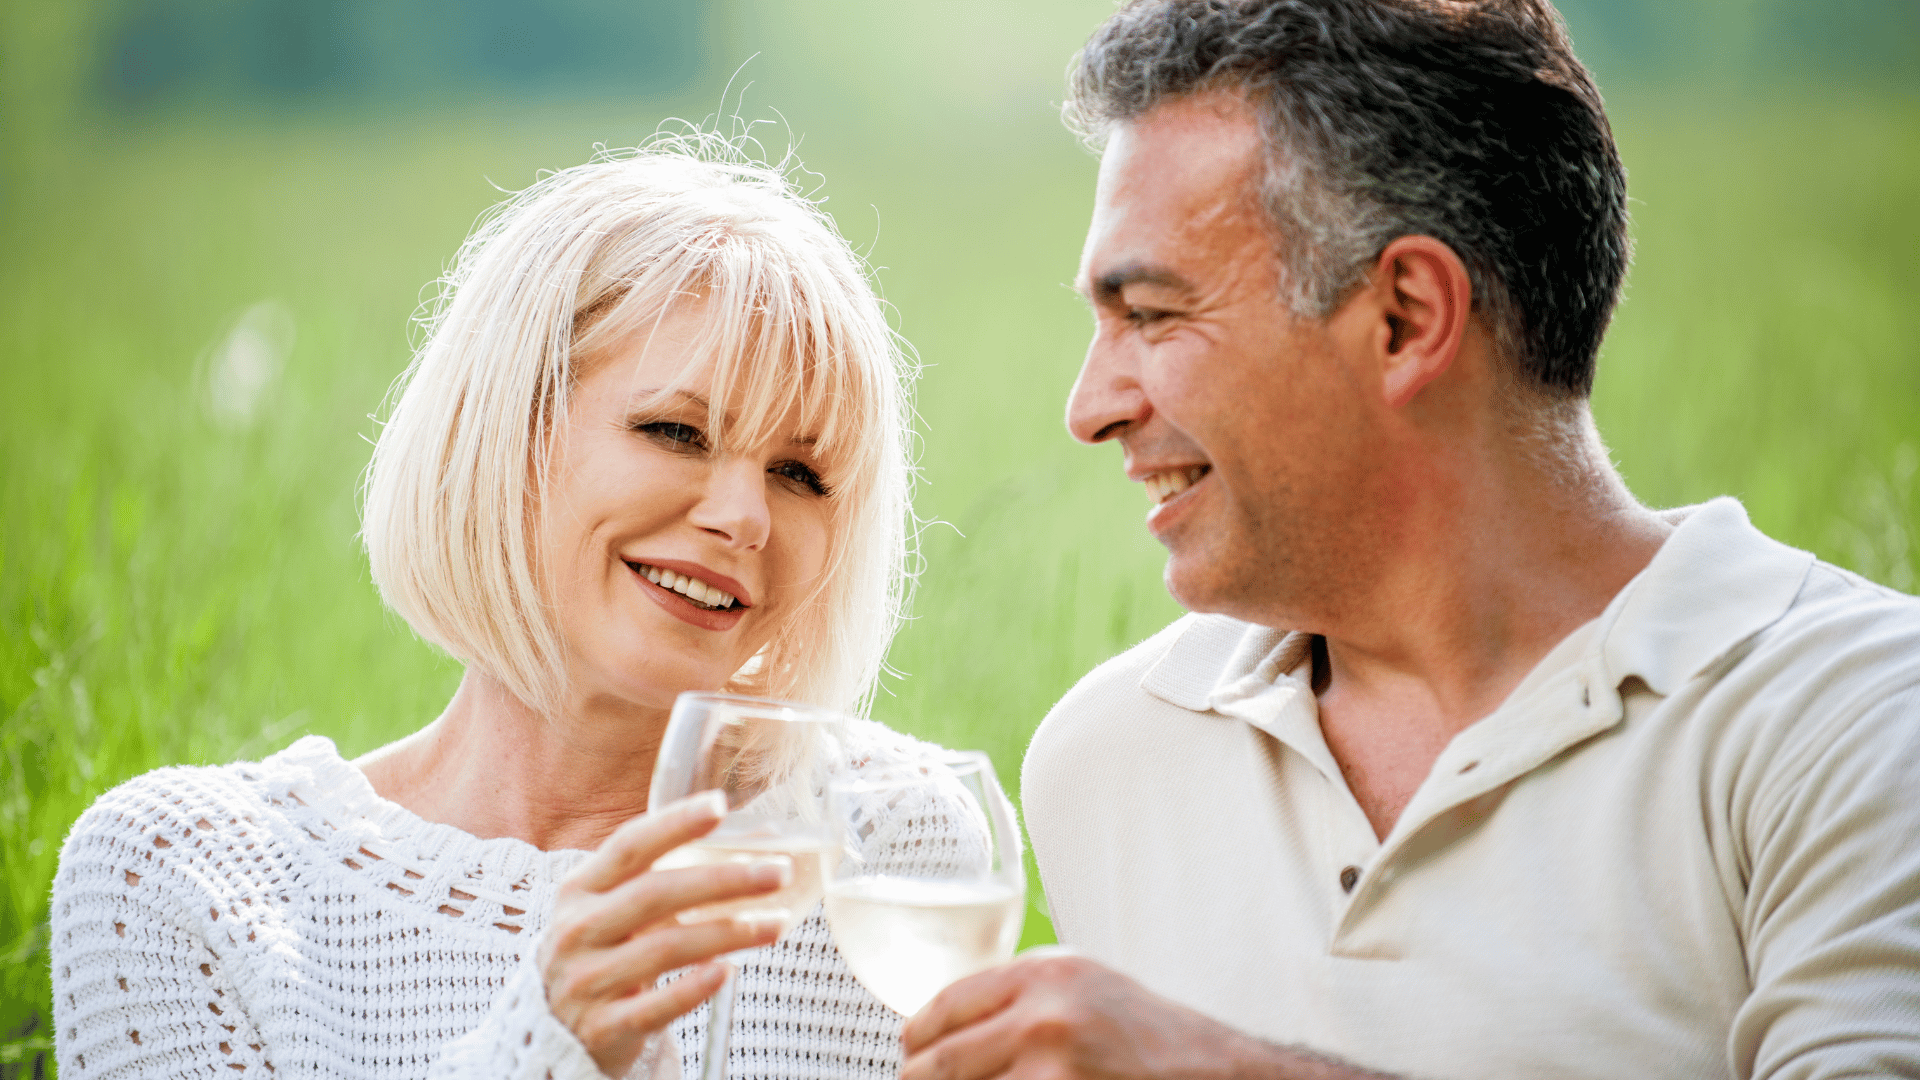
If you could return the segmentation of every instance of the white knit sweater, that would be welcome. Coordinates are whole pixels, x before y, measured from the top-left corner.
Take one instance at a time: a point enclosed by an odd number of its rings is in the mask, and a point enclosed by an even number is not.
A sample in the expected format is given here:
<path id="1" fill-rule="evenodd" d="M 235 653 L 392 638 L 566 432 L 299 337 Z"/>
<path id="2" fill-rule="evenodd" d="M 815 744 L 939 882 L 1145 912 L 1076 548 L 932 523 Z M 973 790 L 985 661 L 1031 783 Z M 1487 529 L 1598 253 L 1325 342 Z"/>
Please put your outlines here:
<path id="1" fill-rule="evenodd" d="M 327 739 L 310 736 L 258 764 L 159 769 L 106 793 L 77 821 L 62 851 L 50 918 L 57 1051 L 62 1077 L 407 1077 L 600 1078 L 586 1050 L 548 1009 L 542 983 L 529 958 L 549 919 L 556 886 L 587 853 L 541 850 L 513 838 L 482 840 L 385 801 Z M 883 1078 L 897 1073 L 900 1016 L 879 1003 L 850 975 L 817 908 L 801 925 L 741 965 L 729 1070 L 732 1078 Z M 673 1025 L 685 1075 L 698 1075 L 706 1007 Z M 951 827 L 922 817 L 887 842 L 904 848 L 953 847 Z M 672 1075 L 672 1044 L 661 1038 L 634 1074 Z M 859 738 L 892 748 L 908 742 L 876 724 L 861 724 Z"/>

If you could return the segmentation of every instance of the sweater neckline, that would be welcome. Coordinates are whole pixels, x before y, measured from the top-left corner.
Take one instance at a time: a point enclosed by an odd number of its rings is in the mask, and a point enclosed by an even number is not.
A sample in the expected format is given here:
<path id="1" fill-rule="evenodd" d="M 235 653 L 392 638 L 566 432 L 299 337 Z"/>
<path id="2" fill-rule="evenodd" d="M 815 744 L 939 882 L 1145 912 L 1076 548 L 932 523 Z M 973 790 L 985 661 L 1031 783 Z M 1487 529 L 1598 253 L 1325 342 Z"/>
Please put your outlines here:
<path id="1" fill-rule="evenodd" d="M 486 876 L 546 884 L 555 883 L 590 853 L 579 849 L 544 850 L 516 837 L 481 838 L 452 825 L 430 821 L 379 795 L 364 772 L 342 757 L 330 737 L 308 734 L 261 763 L 306 780 L 293 793 L 330 818 L 338 816 L 337 827 L 356 820 L 383 843 L 396 846 L 417 859 L 477 862 L 487 868 Z"/>

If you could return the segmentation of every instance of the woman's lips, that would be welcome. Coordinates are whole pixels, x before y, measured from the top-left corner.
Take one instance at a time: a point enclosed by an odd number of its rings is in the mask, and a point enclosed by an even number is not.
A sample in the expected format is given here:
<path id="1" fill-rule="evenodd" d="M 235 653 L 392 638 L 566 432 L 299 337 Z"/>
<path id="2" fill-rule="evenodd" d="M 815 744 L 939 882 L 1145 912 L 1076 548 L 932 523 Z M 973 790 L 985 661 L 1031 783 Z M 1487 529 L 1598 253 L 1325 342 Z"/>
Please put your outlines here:
<path id="1" fill-rule="evenodd" d="M 711 631 L 724 631 L 734 628 L 750 608 L 740 603 L 723 610 L 712 609 L 697 604 L 679 593 L 647 580 L 633 563 L 627 563 L 629 571 L 634 581 L 644 594 L 670 614 L 691 625 Z"/>
<path id="2" fill-rule="evenodd" d="M 696 601 L 705 602 L 708 607 L 726 608 L 729 604 L 719 603 L 707 594 L 712 589 L 736 600 L 741 607 L 753 607 L 753 598 L 745 585 L 736 580 L 696 563 L 673 559 L 625 558 L 627 564 L 655 583 L 690 596 Z M 660 579 L 665 571 L 702 586 L 699 590 L 681 587 L 687 582 L 677 583 Z"/>

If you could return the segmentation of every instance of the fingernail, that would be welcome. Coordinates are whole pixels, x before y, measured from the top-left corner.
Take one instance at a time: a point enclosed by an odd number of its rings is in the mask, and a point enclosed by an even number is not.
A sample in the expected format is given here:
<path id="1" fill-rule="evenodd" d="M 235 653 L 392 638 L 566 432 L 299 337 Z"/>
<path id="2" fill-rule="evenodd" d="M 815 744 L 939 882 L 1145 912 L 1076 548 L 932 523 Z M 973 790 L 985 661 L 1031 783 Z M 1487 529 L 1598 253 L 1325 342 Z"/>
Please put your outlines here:
<path id="1" fill-rule="evenodd" d="M 712 789 L 687 797 L 688 815 L 697 819 L 718 819 L 725 816 L 728 810 L 725 792 L 718 789 Z"/>
<path id="2" fill-rule="evenodd" d="M 784 887 L 791 882 L 793 870 L 791 858 L 785 856 L 770 856 L 756 859 L 749 863 L 752 883 L 759 886 L 774 885 Z"/>
<path id="3" fill-rule="evenodd" d="M 770 932 L 777 932 L 788 920 L 790 913 L 783 909 L 776 909 L 741 916 L 738 921 L 745 932 L 755 937 L 763 936 Z"/>

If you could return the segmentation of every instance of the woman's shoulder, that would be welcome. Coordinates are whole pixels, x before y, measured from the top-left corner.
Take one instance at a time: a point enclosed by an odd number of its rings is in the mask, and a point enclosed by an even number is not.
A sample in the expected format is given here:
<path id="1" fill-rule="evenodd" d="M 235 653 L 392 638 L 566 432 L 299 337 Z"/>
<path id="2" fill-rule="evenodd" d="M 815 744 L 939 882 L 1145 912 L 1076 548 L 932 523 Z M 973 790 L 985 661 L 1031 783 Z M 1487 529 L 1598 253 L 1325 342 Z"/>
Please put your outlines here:
<path id="1" fill-rule="evenodd" d="M 898 763 L 922 756 L 944 752 L 946 748 L 917 738 L 870 719 L 854 719 L 846 725 L 845 751 L 850 764 L 858 771 Z"/>
<path id="2" fill-rule="evenodd" d="M 298 792 L 320 790 L 338 783 L 333 768 L 349 768 L 326 738 L 310 735 L 265 760 L 216 766 L 168 766 L 134 777 L 102 794 L 78 819 L 68 835 L 67 848 L 86 840 L 134 840 L 162 849 L 186 842 L 194 848 L 193 839 L 293 827 L 288 812 L 306 804 Z"/>
<path id="3" fill-rule="evenodd" d="M 312 809 L 305 804 L 327 781 L 328 760 L 346 767 L 328 739 L 310 736 L 264 761 L 212 766 L 168 766 L 131 778 L 101 795 L 73 824 L 63 844 L 54 891 L 67 894 L 133 886 L 144 880 L 163 891 L 224 894 L 249 873 L 278 877 L 266 864 L 278 863 L 288 844 L 303 845 L 319 837 L 303 819 Z"/>

